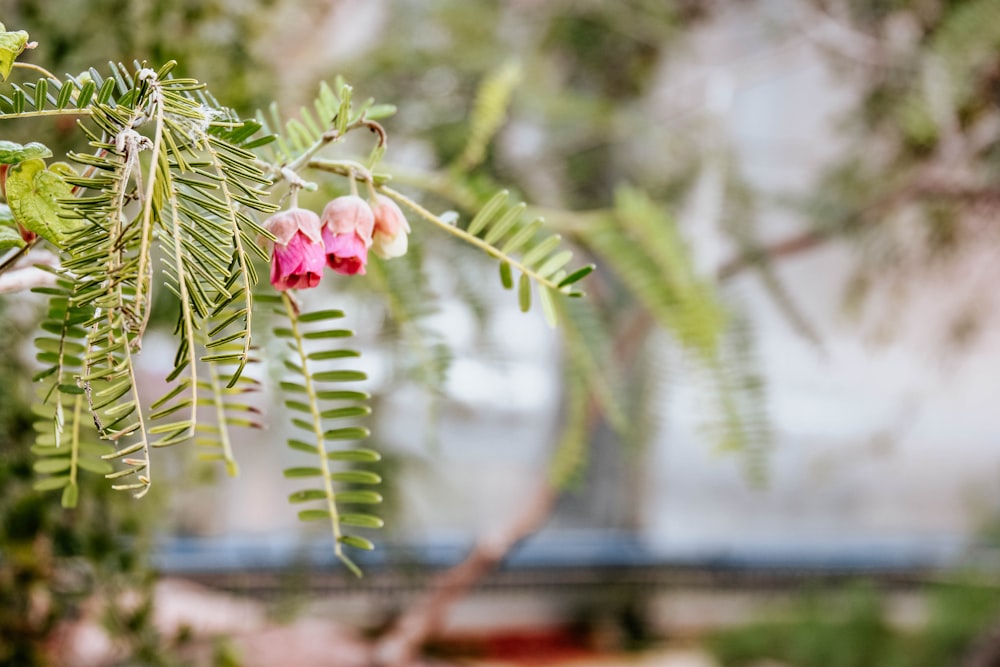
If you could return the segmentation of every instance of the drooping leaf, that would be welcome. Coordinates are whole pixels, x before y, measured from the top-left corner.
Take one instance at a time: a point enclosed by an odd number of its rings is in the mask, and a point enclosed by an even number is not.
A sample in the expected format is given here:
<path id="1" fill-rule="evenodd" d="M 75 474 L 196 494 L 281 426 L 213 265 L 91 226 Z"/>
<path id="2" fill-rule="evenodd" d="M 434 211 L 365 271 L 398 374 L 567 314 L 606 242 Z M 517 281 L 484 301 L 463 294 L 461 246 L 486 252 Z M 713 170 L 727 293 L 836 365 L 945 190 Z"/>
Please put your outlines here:
<path id="1" fill-rule="evenodd" d="M 64 247 L 69 235 L 80 227 L 78 222 L 64 219 L 60 217 L 61 208 L 59 199 L 69 199 L 72 195 L 72 190 L 61 175 L 53 170 L 46 169 L 45 163 L 39 157 L 24 161 L 10 168 L 6 183 L 6 192 L 9 206 L 17 222 L 30 231 L 34 232 L 59 247 Z"/>
<path id="2" fill-rule="evenodd" d="M 9 77 L 15 61 L 27 44 L 29 36 L 27 32 L 23 31 L 7 31 L 0 23 L 0 59 L 0 80 L 4 81 Z"/>
<path id="3" fill-rule="evenodd" d="M 25 243 L 18 231 L 14 228 L 0 224 L 0 252 L 12 248 L 19 248 L 24 247 Z"/>
<path id="4" fill-rule="evenodd" d="M 23 145 L 12 141 L 0 140 L 0 164 L 16 164 L 30 159 L 39 158 L 47 158 L 52 156 L 51 150 L 44 145 L 38 142 L 33 142 Z"/>

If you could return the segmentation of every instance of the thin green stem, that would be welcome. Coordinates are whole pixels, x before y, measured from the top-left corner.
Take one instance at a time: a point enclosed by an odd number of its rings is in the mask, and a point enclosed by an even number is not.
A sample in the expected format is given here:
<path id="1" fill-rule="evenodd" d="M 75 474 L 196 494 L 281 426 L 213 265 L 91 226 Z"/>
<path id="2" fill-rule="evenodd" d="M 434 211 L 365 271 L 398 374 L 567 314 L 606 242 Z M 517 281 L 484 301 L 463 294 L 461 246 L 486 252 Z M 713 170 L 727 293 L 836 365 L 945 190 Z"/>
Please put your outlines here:
<path id="1" fill-rule="evenodd" d="M 383 167 L 392 175 L 393 182 L 407 185 L 442 198 L 467 211 L 475 211 L 483 203 L 475 193 L 461 182 L 457 182 L 454 177 L 439 171 L 425 171 L 392 165 Z M 613 212 L 611 209 L 595 209 L 579 211 L 530 205 L 526 209 L 526 214 L 533 218 L 544 217 L 546 221 L 546 228 L 551 231 L 563 234 L 579 234 L 595 223 Z"/>
<path id="2" fill-rule="evenodd" d="M 340 136 L 335 129 L 330 129 L 323 133 L 320 138 L 304 151 L 301 155 L 285 166 L 289 170 L 296 172 L 309 162 L 309 160 L 323 149 L 327 145 L 337 140 Z"/>
<path id="3" fill-rule="evenodd" d="M 19 119 L 23 118 L 78 115 L 90 115 L 94 112 L 90 108 L 76 109 L 66 108 L 64 109 L 38 110 L 34 111 L 26 111 L 18 113 L 14 113 L 0 114 L 0 120 Z"/>
<path id="4" fill-rule="evenodd" d="M 148 306 L 143 308 L 144 286 L 148 286 L 148 292 L 145 296 L 150 302 L 152 297 L 152 281 L 146 276 L 149 259 L 149 249 L 152 233 L 152 214 L 154 189 L 157 182 L 157 170 L 160 160 L 164 123 L 164 114 L 162 97 L 159 93 L 158 83 L 154 80 L 150 83 L 153 88 L 151 93 L 152 101 L 156 108 L 154 136 L 147 184 L 143 197 L 143 205 L 140 235 L 139 263 L 136 276 L 136 309 L 142 313 L 139 335 L 141 336 L 148 322 L 150 311 Z M 168 183 L 168 191 L 174 190 Z M 186 289 L 181 284 L 181 290 Z"/>
<path id="5" fill-rule="evenodd" d="M 182 249 L 182 231 L 178 211 L 178 204 L 175 196 L 171 195 L 170 201 L 173 220 L 172 231 L 175 268 L 180 298 L 180 307 L 184 324 L 184 329 L 181 333 L 187 346 L 189 379 L 191 388 L 191 418 L 190 433 L 194 433 L 197 423 L 198 388 L 196 342 L 194 338 L 195 325 L 193 321 L 192 312 L 187 285 L 187 277 L 184 268 L 184 261 Z M 173 186 L 168 181 L 167 186 L 169 192 L 174 192 Z"/>
<path id="6" fill-rule="evenodd" d="M 144 497 L 151 486 L 151 465 L 149 445 L 142 407 L 139 403 L 136 378 L 130 343 L 127 339 L 122 346 L 124 353 L 129 379 L 132 389 L 133 399 L 136 403 L 135 410 L 138 422 L 138 432 L 141 439 L 141 449 L 145 458 L 136 472 L 141 488 L 132 496 L 138 499 Z M 132 465 L 126 458 L 125 464 Z M 125 488 L 135 488 L 132 484 Z M 144 468 L 145 474 L 140 473 Z M 123 331 L 122 335 L 127 336 Z"/>
<path id="7" fill-rule="evenodd" d="M 80 436 L 80 427 L 83 398 L 82 394 L 77 394 L 74 399 L 73 424 L 71 443 L 70 480 L 71 485 L 77 486 Z M 57 400 L 61 401 L 61 397 L 57 397 Z"/>
<path id="8" fill-rule="evenodd" d="M 35 64 L 24 62 L 16 62 L 12 64 L 14 68 L 31 70 L 36 71 L 54 81 L 59 82 L 60 80 L 53 73 L 41 66 Z"/>
<path id="9" fill-rule="evenodd" d="M 240 362 L 226 386 L 234 387 L 249 360 L 252 333 L 253 289 L 249 279 L 250 273 L 247 256 L 235 211 L 238 205 L 232 198 L 226 179 L 221 179 L 220 188 L 228 205 L 229 219 L 234 247 L 234 251 L 237 257 L 244 285 L 244 300 L 246 308 L 245 323 L 245 332 Z M 208 153 L 217 172 L 221 174 L 225 172 L 216 152 L 209 147 Z"/>
<path id="10" fill-rule="evenodd" d="M 469 211 L 474 211 L 482 203 L 477 195 L 471 190 L 455 179 L 439 171 L 427 171 L 411 169 L 394 165 L 388 166 L 382 165 L 392 175 L 394 183 L 400 183 L 414 187 L 424 192 L 435 195 L 451 202 L 460 208 Z"/>
<path id="11" fill-rule="evenodd" d="M 215 364 L 209 363 L 208 369 L 217 421 L 220 444 L 222 445 L 224 460 L 227 472 L 230 477 L 238 477 L 238 466 L 233 453 L 225 411 L 225 405 L 219 376 Z"/>
<path id="12" fill-rule="evenodd" d="M 306 166 L 321 171 L 332 173 L 356 180 L 362 180 L 373 182 L 374 178 L 369 169 L 357 162 L 352 160 L 310 160 Z"/>
<path id="13" fill-rule="evenodd" d="M 334 552 L 339 559 L 345 560 L 340 540 L 342 535 L 329 464 L 327 460 L 322 419 L 317 401 L 316 391 L 311 374 L 308 370 L 308 356 L 304 346 L 303 337 L 300 331 L 295 307 L 287 293 L 283 291 L 282 300 L 291 328 L 304 378 L 306 394 L 309 398 L 309 403 L 321 472 L 324 483 L 324 490 L 334 538 Z"/>

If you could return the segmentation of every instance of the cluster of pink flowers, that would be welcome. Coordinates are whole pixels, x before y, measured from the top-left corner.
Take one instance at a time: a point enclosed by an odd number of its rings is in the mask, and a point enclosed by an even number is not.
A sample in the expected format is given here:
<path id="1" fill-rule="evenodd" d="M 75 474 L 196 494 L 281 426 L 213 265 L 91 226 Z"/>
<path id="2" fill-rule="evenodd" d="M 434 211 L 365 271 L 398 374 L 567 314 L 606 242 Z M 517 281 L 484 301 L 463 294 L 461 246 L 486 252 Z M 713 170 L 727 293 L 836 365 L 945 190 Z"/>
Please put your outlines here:
<path id="1" fill-rule="evenodd" d="M 311 288 L 319 284 L 324 265 L 343 275 L 364 275 L 369 249 L 383 260 L 400 256 L 407 252 L 409 226 L 400 208 L 390 199 L 382 195 L 377 195 L 372 205 L 356 195 L 346 195 L 334 199 L 325 206 L 321 217 L 311 211 L 295 207 L 276 214 L 263 224 L 275 236 L 270 281 L 279 290 Z"/>

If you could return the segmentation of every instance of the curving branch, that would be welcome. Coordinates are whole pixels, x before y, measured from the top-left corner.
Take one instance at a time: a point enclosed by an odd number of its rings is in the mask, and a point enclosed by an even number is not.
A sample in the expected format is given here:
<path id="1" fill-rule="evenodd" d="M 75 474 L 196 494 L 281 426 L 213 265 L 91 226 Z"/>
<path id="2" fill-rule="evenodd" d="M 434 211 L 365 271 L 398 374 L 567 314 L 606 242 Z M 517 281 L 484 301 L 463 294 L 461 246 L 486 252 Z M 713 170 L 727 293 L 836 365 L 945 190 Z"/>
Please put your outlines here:
<path id="1" fill-rule="evenodd" d="M 59 260 L 53 253 L 42 250 L 32 254 L 31 266 L 19 266 L 25 262 L 11 263 L 12 270 L 0 274 L 0 294 L 4 294 L 28 290 L 37 287 L 46 287 L 53 286 L 56 281 L 56 274 L 37 267 L 42 266 L 54 268 L 59 265 Z M 17 257 L 21 260 L 25 259 L 23 254 Z"/>
<path id="2" fill-rule="evenodd" d="M 440 629 L 452 604 L 462 597 L 484 576 L 493 570 L 519 542 L 538 531 L 551 516 L 558 493 L 545 483 L 533 492 L 528 502 L 509 525 L 495 532 L 481 536 L 467 557 L 457 565 L 437 576 L 421 600 L 407 609 L 390 631 L 375 643 L 372 662 L 380 667 L 401 667 L 411 664 L 422 643 Z"/>

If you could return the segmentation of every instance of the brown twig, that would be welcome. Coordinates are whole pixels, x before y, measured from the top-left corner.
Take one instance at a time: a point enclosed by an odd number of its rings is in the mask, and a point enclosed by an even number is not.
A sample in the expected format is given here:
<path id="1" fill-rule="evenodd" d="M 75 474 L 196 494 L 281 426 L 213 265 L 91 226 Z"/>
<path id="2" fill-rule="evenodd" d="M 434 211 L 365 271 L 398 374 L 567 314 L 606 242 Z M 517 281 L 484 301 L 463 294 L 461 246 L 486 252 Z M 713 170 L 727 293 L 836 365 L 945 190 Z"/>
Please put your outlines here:
<path id="1" fill-rule="evenodd" d="M 540 483 L 508 526 L 496 532 L 481 536 L 464 560 L 437 576 L 428 588 L 422 599 L 407 609 L 388 632 L 375 643 L 373 650 L 373 663 L 379 667 L 404 667 L 412 663 L 423 642 L 440 630 L 450 607 L 470 591 L 477 582 L 496 568 L 519 543 L 542 528 L 552 515 L 559 492 L 550 483 Z M 642 308 L 633 311 L 616 337 L 615 355 L 620 363 L 629 363 L 641 347 L 639 343 L 654 327 L 654 319 Z M 601 414 L 596 401 L 592 396 L 588 420 L 589 431 L 593 431 Z"/>
<path id="2" fill-rule="evenodd" d="M 541 528 L 551 516 L 557 494 L 550 486 L 544 485 L 532 494 L 529 500 L 508 527 L 494 533 L 480 537 L 471 551 L 463 561 L 436 577 L 422 599 L 406 610 L 390 631 L 375 644 L 374 663 L 380 667 L 401 667 L 411 664 L 422 643 L 440 629 L 451 605 L 463 596 L 484 576 L 494 569 L 518 543 Z"/>
<path id="3" fill-rule="evenodd" d="M 862 225 L 871 225 L 884 218 L 885 214 L 901 205 L 917 200 L 947 200 L 970 204 L 1000 205 L 1000 186 L 979 187 L 955 183 L 915 181 L 903 186 L 870 204 L 858 216 Z M 731 278 L 743 270 L 755 264 L 790 257 L 813 249 L 832 239 L 835 235 L 834 230 L 808 230 L 773 243 L 751 248 L 723 263 L 717 271 L 717 280 L 724 281 Z"/>

